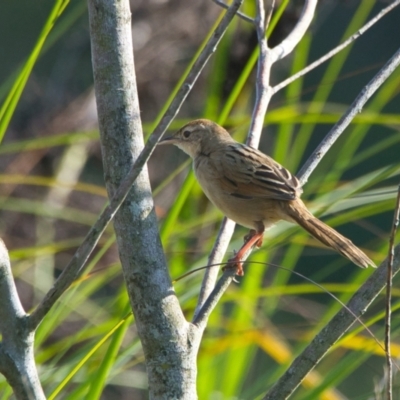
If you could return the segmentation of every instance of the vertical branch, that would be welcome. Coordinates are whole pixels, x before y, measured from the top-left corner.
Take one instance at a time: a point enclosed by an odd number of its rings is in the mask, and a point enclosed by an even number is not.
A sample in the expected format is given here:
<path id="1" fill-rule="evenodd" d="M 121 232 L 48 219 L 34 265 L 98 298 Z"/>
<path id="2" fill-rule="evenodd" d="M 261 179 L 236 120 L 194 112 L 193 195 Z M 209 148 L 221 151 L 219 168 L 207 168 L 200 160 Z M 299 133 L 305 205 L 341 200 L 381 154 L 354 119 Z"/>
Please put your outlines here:
<path id="1" fill-rule="evenodd" d="M 394 214 L 393 223 L 390 236 L 387 269 L 386 290 L 386 294 L 385 337 L 385 344 L 387 367 L 387 383 L 386 387 L 387 391 L 387 400 L 392 400 L 393 373 L 392 370 L 391 347 L 391 342 L 390 338 L 391 330 L 391 306 L 392 284 L 393 272 L 394 250 L 395 237 L 399 223 L 400 205 L 400 184 L 398 190 L 396 204 Z"/>
<path id="2" fill-rule="evenodd" d="M 220 229 L 212 250 L 208 259 L 208 267 L 205 272 L 201 287 L 198 301 L 192 322 L 196 323 L 197 319 L 200 318 L 199 313 L 213 290 L 218 277 L 219 269 L 216 265 L 220 264 L 228 248 L 235 226 L 235 222 L 225 217 L 220 225 Z"/>
<path id="3" fill-rule="evenodd" d="M 257 12 L 255 20 L 255 24 L 259 45 L 260 52 L 257 66 L 256 89 L 256 96 L 249 133 L 247 139 L 247 144 L 253 147 L 257 148 L 261 137 L 265 116 L 272 94 L 272 93 L 269 83 L 272 64 L 271 55 L 270 51 L 268 47 L 265 33 L 266 29 L 266 18 L 263 0 L 256 0 L 256 6 Z M 272 13 L 274 2 L 272 2 L 269 15 Z"/>

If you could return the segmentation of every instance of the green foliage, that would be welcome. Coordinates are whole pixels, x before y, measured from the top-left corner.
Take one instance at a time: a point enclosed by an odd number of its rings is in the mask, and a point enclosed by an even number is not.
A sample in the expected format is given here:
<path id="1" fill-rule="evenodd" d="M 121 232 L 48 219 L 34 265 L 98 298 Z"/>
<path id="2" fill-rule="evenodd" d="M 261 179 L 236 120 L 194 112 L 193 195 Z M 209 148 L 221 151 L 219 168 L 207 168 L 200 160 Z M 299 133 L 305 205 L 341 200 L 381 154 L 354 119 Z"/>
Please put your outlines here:
<path id="1" fill-rule="evenodd" d="M 281 222 L 267 232 L 261 249 L 253 253 L 245 267 L 245 276 L 231 286 L 210 318 L 198 359 L 198 391 L 200 399 L 256 399 L 271 386 L 299 352 L 351 296 L 370 274 L 372 270 L 361 270 L 318 244 L 299 228 Z M 144 358 L 129 306 L 118 262 L 115 240 L 110 227 L 105 234 L 82 279 L 68 290 L 42 323 L 36 335 L 36 357 L 43 386 L 49 398 L 74 399 L 78 398 L 99 399 L 108 384 L 114 390 L 132 389 L 132 393 L 146 393 Z M 396 185 L 400 176 L 398 114 L 385 113 L 391 106 L 399 85 L 400 75 L 394 74 L 330 151 L 304 187 L 304 197 L 314 212 L 354 241 L 379 265 L 386 255 Z M 5 172 L 0 175 L 0 186 L 15 185 L 32 190 L 18 197 L 11 193 L 0 196 L 3 231 L 11 230 L 9 216 L 31 217 L 38 229 L 31 244 L 22 247 L 9 242 L 15 278 L 34 295 L 33 307 L 48 289 L 59 269 L 63 267 L 107 200 L 104 187 L 79 179 L 75 182 L 66 182 L 59 171 L 71 168 L 67 157 L 60 156 L 58 168 L 53 176 L 21 175 Z M 331 95 L 354 48 L 350 47 L 329 62 L 321 79 L 314 77 L 315 93 L 311 98 L 304 95 L 308 88 L 307 78 L 299 79 L 286 88 L 266 116 L 263 145 L 280 162 L 295 172 L 346 108 L 348 100 L 332 100 Z M 175 177 L 190 169 L 184 158 L 176 170 L 165 164 L 168 175 L 154 190 L 157 200 L 170 185 L 175 185 L 174 197 L 169 208 L 160 211 L 160 233 L 165 248 L 172 279 L 206 264 L 222 215 L 206 201 L 192 173 L 188 173 L 182 184 L 178 186 Z M 371 334 L 381 341 L 383 321 L 381 297 L 363 320 L 370 332 L 356 324 L 305 381 L 294 397 L 298 400 L 342 398 L 339 391 L 350 398 L 365 399 L 373 393 L 373 379 L 382 379 L 384 359 L 381 348 Z M 229 127 L 237 139 L 243 138 L 250 121 L 254 84 L 253 74 L 258 50 L 253 51 L 227 93 L 226 79 L 229 57 L 235 47 L 238 34 L 249 34 L 250 26 L 237 19 L 219 47 L 208 71 L 202 114 L 187 116 L 211 118 Z M 97 142 L 97 131 L 60 132 L 49 137 L 34 137 L 3 144 L 0 150 L 0 157 L 31 154 L 38 150 L 62 149 L 63 156 L 78 145 L 89 158 L 89 145 Z M 32 69 L 37 61 L 48 33 L 68 2 L 57 1 L 36 44 L 0 108 L 0 138 L 6 131 Z M 193 313 L 202 278 L 200 271 L 175 282 L 175 288 L 185 314 L 189 320 Z M 290 59 L 289 69 L 292 74 L 307 65 L 316 39 L 311 32 L 304 38 Z M 346 38 L 364 24 L 375 2 L 362 1 L 342 37 Z M 54 193 L 65 198 L 79 193 L 91 207 L 52 201 Z M 245 230 L 238 227 L 226 258 L 240 247 Z M 172 99 L 172 94 L 154 120 L 145 122 L 146 133 L 151 132 Z M 0 399 L 11 399 L 11 391 L 4 379 L 0 377 Z M 71 34 L 68 24 L 81 13 L 74 9 L 63 21 L 66 27 L 60 36 Z M 271 27 L 276 27 L 287 4 L 286 0 L 272 19 Z M 69 236 L 57 238 L 55 226 L 62 223 Z M 361 375 L 369 377 L 356 387 L 348 382 Z M 398 290 L 394 290 L 394 310 L 400 306 Z M 394 342 L 393 356 L 400 356 L 400 347 Z M 399 332 L 399 322 L 393 324 L 393 339 Z M 173 158 L 178 149 L 162 149 Z M 173 122 L 172 130 L 184 123 L 183 119 Z M 253 13 L 249 2 L 244 5 L 244 12 Z M 325 288 L 310 283 L 309 278 Z M 38 196 L 34 188 L 42 189 Z"/>

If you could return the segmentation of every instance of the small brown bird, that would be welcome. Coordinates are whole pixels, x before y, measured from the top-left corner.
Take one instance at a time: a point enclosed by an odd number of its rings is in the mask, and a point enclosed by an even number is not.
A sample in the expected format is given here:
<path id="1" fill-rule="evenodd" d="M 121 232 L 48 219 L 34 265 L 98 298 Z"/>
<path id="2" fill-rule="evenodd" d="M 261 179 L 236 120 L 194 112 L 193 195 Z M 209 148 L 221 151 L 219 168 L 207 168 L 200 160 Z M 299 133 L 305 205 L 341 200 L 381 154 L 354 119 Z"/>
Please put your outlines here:
<path id="1" fill-rule="evenodd" d="M 264 230 L 281 220 L 299 224 L 314 237 L 321 242 L 337 251 L 355 264 L 364 268 L 370 265 L 375 267 L 374 263 L 359 249 L 349 240 L 311 214 L 300 198 L 302 190 L 298 179 L 273 159 L 258 150 L 235 141 L 226 130 L 214 122 L 200 118 L 189 123 L 171 136 L 164 138 L 159 144 L 174 144 L 192 157 L 195 174 L 202 188 L 209 200 L 229 218 L 239 224 L 252 229 L 244 246 L 229 263 L 234 263 L 237 268 L 236 275 L 243 275 L 242 262 L 243 255 L 254 245 L 261 246 Z"/>

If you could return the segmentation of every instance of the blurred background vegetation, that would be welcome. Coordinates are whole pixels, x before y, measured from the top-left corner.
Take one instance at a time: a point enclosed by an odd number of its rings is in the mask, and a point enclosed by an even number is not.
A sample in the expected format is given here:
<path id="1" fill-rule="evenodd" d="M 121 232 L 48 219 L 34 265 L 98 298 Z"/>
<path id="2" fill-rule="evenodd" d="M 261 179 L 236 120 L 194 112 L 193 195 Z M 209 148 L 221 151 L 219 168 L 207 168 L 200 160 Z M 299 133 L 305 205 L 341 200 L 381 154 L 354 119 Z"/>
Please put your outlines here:
<path id="1" fill-rule="evenodd" d="M 0 3 L 0 134 L 4 136 L 0 148 L 0 233 L 9 249 L 18 289 L 25 308 L 29 310 L 45 295 L 106 203 L 90 56 L 90 43 L 86 3 L 78 0 L 19 0 Z M 372 271 L 362 270 L 323 247 L 298 228 L 282 222 L 268 232 L 262 248 L 253 253 L 238 284 L 232 285 L 211 317 L 199 355 L 198 390 L 200 399 L 255 399 L 277 380 L 289 363 L 341 306 L 331 293 L 345 303 Z M 48 398 L 77 399 L 145 399 L 147 383 L 143 355 L 123 283 L 113 230 L 109 227 L 90 262 L 85 276 L 67 291 L 39 328 L 36 337 L 36 356 L 42 382 Z M 399 92 L 400 73 L 396 71 L 325 157 L 304 188 L 304 198 L 312 210 L 362 248 L 378 264 L 386 257 L 400 167 L 400 103 Z M 275 95 L 268 111 L 261 149 L 295 173 L 367 82 L 399 47 L 398 25 L 400 9 L 395 9 L 361 38 L 329 62 Z M 174 88 L 222 11 L 212 1 L 192 2 L 181 0 L 132 0 L 132 32 L 142 118 L 146 134 L 150 133 Z M 205 264 L 223 216 L 206 200 L 193 176 L 186 156 L 174 148 L 159 148 L 148 163 L 161 231 L 172 279 Z M 256 35 L 249 23 L 236 19 L 170 129 L 176 129 L 188 120 L 203 117 L 212 119 L 227 127 L 237 140 L 243 141 L 249 124 L 254 96 L 254 70 Z M 314 370 L 293 397 L 298 400 L 377 399 L 382 391 L 384 354 L 372 336 L 357 325 Z M 370 0 L 321 0 L 312 28 L 292 55 L 275 65 L 272 80 L 275 84 L 320 57 L 355 31 L 390 2 Z M 274 15 L 269 44 L 279 43 L 293 28 L 304 1 L 277 1 L 281 15 Z M 174 283 L 187 319 L 192 317 L 203 273 L 197 272 Z M 378 339 L 382 339 L 384 300 L 382 295 L 363 319 Z M 393 355 L 399 358 L 399 290 L 394 288 Z M 227 257 L 240 247 L 246 229 L 238 226 Z M 0 399 L 11 398 L 11 390 L 0 376 Z M 254 16 L 253 2 L 245 0 L 243 11 Z M 51 29 L 49 17 L 58 5 L 59 15 Z M 49 33 L 39 54 L 37 46 L 46 34 L 46 25 Z M 395 394 L 399 395 L 399 381 L 395 379 Z"/>

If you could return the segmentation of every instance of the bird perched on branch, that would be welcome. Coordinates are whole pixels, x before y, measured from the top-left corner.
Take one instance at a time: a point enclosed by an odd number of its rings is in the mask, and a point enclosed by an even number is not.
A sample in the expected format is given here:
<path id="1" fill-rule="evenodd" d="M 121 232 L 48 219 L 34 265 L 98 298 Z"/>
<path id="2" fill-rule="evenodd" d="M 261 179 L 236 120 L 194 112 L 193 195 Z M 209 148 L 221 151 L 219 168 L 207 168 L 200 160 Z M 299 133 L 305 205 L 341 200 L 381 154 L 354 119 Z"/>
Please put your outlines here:
<path id="1" fill-rule="evenodd" d="M 297 178 L 273 159 L 258 150 L 235 141 L 226 130 L 214 122 L 200 118 L 189 123 L 171 136 L 162 139 L 161 144 L 173 144 L 192 157 L 195 175 L 209 200 L 229 218 L 241 225 L 251 229 L 245 244 L 229 263 L 236 265 L 236 275 L 243 275 L 242 258 L 253 245 L 261 246 L 264 230 L 281 220 L 297 223 L 319 241 L 338 252 L 360 267 L 375 266 L 373 262 L 357 247 L 349 240 L 311 214 L 301 199 L 302 188 Z"/>

